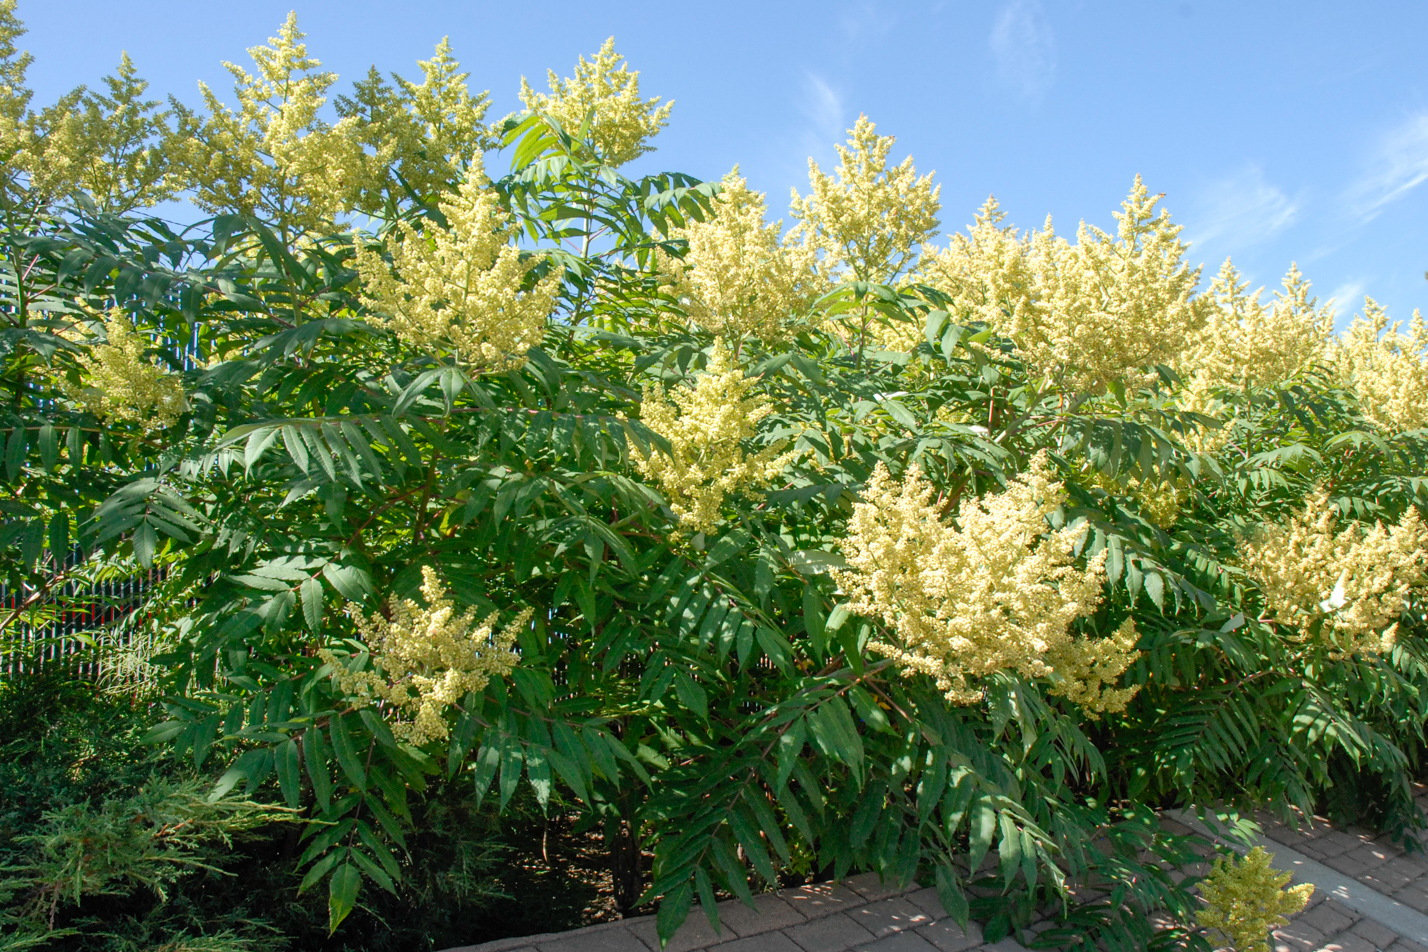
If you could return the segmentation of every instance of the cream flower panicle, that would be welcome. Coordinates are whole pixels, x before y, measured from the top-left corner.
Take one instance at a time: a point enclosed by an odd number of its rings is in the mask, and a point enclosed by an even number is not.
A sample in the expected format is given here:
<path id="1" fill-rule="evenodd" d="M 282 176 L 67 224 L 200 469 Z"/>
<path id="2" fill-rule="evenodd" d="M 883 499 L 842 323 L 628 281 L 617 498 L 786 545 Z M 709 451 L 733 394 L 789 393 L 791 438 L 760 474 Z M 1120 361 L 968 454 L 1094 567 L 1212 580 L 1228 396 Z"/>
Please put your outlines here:
<path id="1" fill-rule="evenodd" d="M 1392 433 L 1428 427 L 1428 324 L 1420 312 L 1415 311 L 1406 331 L 1399 322 L 1390 323 L 1386 311 L 1371 298 L 1365 298 L 1364 311 L 1330 349 L 1330 358 L 1341 379 L 1357 393 L 1361 410 L 1373 423 Z"/>
<path id="2" fill-rule="evenodd" d="M 109 94 L 87 89 L 77 90 L 41 112 L 37 120 L 38 136 L 15 160 L 29 172 L 31 186 L 43 195 L 73 200 L 82 195 L 104 212 L 123 212 L 168 200 L 181 187 L 174 158 L 183 147 L 175 141 L 170 110 L 159 110 L 157 101 L 142 98 L 148 86 L 125 52 L 116 73 L 102 79 Z"/>
<path id="3" fill-rule="evenodd" d="M 669 452 L 652 446 L 647 453 L 631 443 L 631 458 L 639 472 L 661 486 L 684 531 L 709 531 L 717 525 L 724 498 L 733 491 L 756 497 L 760 488 L 774 479 L 797 455 L 796 451 L 783 452 L 783 442 L 750 453 L 744 445 L 755 436 L 759 422 L 773 412 L 772 404 L 754 393 L 758 380 L 747 376 L 727 348 L 716 342 L 705 370 L 697 375 L 693 384 L 667 392 L 657 384 L 646 391 L 640 407 L 640 422 L 669 442 Z"/>
<path id="4" fill-rule="evenodd" d="M 319 118 L 337 74 L 317 71 L 321 63 L 309 55 L 294 14 L 290 14 L 270 45 L 248 49 L 257 71 L 252 74 L 237 64 L 224 63 L 233 77 L 237 112 L 224 104 L 206 84 L 199 83 L 207 115 L 200 120 L 191 119 L 197 139 L 186 162 L 193 171 L 194 200 L 201 208 L 218 212 L 237 212 L 262 216 L 284 230 L 313 232 L 333 229 L 335 217 L 350 206 L 363 163 L 362 146 L 340 122 L 336 129 Z"/>
<path id="5" fill-rule="evenodd" d="M 512 227 L 495 191 L 489 188 L 477 155 L 457 193 L 440 203 L 447 227 L 431 225 L 422 233 L 403 221 L 384 246 L 391 258 L 391 267 L 374 250 L 359 247 L 355 262 L 363 280 L 362 301 L 404 342 L 422 351 L 450 351 L 460 363 L 477 371 L 501 370 L 523 363 L 527 351 L 540 341 L 559 288 L 560 274 L 551 274 L 522 290 L 538 260 L 523 257 L 512 241 Z"/>
<path id="6" fill-rule="evenodd" d="M 682 261 L 667 262 L 691 319 L 707 331 L 736 340 L 748 334 L 769 341 L 787 338 L 792 331 L 791 319 L 806 310 L 817 290 L 814 255 L 806 245 L 786 242 L 781 236 L 781 223 L 765 224 L 765 196 L 750 190 L 736 168 L 724 177 L 711 217 L 701 222 L 692 221 L 672 234 L 687 241 L 688 250 Z"/>
<path id="7" fill-rule="evenodd" d="M 448 737 L 447 711 L 470 692 L 482 690 L 492 678 L 507 675 L 519 658 L 513 649 L 518 634 L 531 623 L 532 611 L 526 608 L 504 627 L 497 629 L 499 614 L 494 612 L 478 623 L 474 607 L 458 612 L 434 568 L 423 567 L 421 592 L 425 605 L 404 598 L 390 604 L 390 618 L 379 612 L 366 616 L 354 614 L 354 621 L 369 650 L 371 667 L 359 667 L 327 648 L 319 650 L 319 657 L 330 666 L 341 690 L 362 704 L 381 704 L 391 712 L 393 733 L 400 739 L 417 746 Z"/>
<path id="8" fill-rule="evenodd" d="M 591 61 L 580 56 L 573 78 L 561 79 L 552 71 L 548 71 L 549 93 L 538 93 L 523 77 L 520 98 L 528 111 L 547 115 L 557 121 L 567 134 L 578 136 L 583 126 L 601 158 L 611 166 L 620 166 L 654 149 L 649 142 L 667 122 L 673 103 L 659 104 L 659 96 L 645 100 L 640 97 L 638 71 L 629 70 L 620 54 L 616 53 L 613 37 L 607 39 Z"/>
<path id="9" fill-rule="evenodd" d="M 1271 305 L 1262 302 L 1260 290 L 1249 294 L 1247 284 L 1227 258 L 1203 299 L 1207 306 L 1207 321 L 1200 332 L 1193 334 L 1176 364 L 1183 381 L 1175 396 L 1178 408 L 1228 421 L 1234 413 L 1216 391 L 1226 387 L 1242 389 L 1283 384 L 1322 362 L 1332 329 L 1333 315 L 1329 308 L 1320 308 L 1309 292 L 1310 285 L 1296 267 L 1292 265 Z M 1224 446 L 1233 432 L 1229 425 L 1186 435 L 1185 444 L 1193 453 L 1214 453 Z"/>
<path id="10" fill-rule="evenodd" d="M 1291 266 L 1272 304 L 1266 306 L 1261 300 L 1261 292 L 1249 293 L 1247 284 L 1228 258 L 1211 284 L 1207 296 L 1206 324 L 1193 338 L 1179 363 L 1189 387 L 1230 386 L 1244 388 L 1270 386 L 1291 379 L 1321 360 L 1332 330 L 1332 313 L 1317 306 L 1317 301 L 1309 293 L 1310 286 L 1296 266 Z"/>
<path id="11" fill-rule="evenodd" d="M 119 420 L 135 423 L 146 429 L 163 429 L 173 425 L 188 406 L 185 394 L 177 375 L 164 370 L 148 360 L 146 342 L 136 331 L 132 321 L 120 308 L 110 310 L 105 323 L 105 342 L 93 344 L 79 360 L 83 378 L 78 386 L 64 384 L 67 395 L 90 412 L 106 420 Z"/>
<path id="12" fill-rule="evenodd" d="M 1262 592 L 1270 618 L 1287 628 L 1292 641 L 1323 643 L 1335 657 L 1358 652 L 1377 653 L 1390 648 L 1412 591 L 1428 584 L 1428 528 L 1416 509 L 1410 508 L 1394 526 L 1350 524 L 1342 526 L 1326 491 L 1320 488 L 1307 497 L 1304 506 L 1283 523 L 1269 527 L 1245 544 L 1241 562 Z"/>
<path id="13" fill-rule="evenodd" d="M 914 466 L 901 480 L 894 480 L 880 462 L 855 508 L 840 548 L 849 566 L 833 573 L 853 612 L 880 621 L 893 637 L 871 644 L 874 649 L 898 661 L 910 673 L 928 674 L 953 704 L 972 704 L 983 696 L 980 678 L 1005 669 L 1026 677 L 1050 679 L 1050 690 L 1091 712 L 1122 710 L 1137 688 L 1110 688 L 1137 656 L 1135 628 L 1129 621 L 1108 639 L 1076 638 L 1070 626 L 1099 607 L 1105 576 L 1103 551 L 1079 569 L 1075 555 L 1087 531 L 1085 524 L 1051 530 L 1047 518 L 1064 503 L 1065 491 L 1043 453 L 1033 459 L 1027 472 L 1009 482 L 1004 491 L 962 502 L 954 522 L 939 513 L 935 490 Z"/>
<path id="14" fill-rule="evenodd" d="M 341 120 L 336 128 L 359 146 L 358 165 L 351 179 L 351 206 L 370 215 L 382 211 L 387 202 L 409 194 L 438 195 L 472 154 L 497 146 L 498 138 L 483 120 L 489 106 L 489 93 L 472 94 L 467 84 L 468 76 L 453 55 L 448 38 L 437 44 L 432 59 L 417 61 L 423 75 L 420 84 L 394 75 L 395 85 L 388 83 L 374 67 L 365 79 L 355 83 L 352 95 L 336 97 L 334 105 Z"/>
<path id="15" fill-rule="evenodd" d="M 1056 235 L 1049 219 L 1041 230 L 1020 237 L 1002 222 L 1003 216 L 993 201 L 984 206 L 967 236 L 955 236 L 947 249 L 927 254 L 919 277 L 951 296 L 956 304 L 1013 341 L 1033 373 L 1074 390 L 1100 392 L 1117 383 L 1133 387 L 1154 382 L 1156 365 L 1172 365 L 1204 321 L 1206 305 L 1194 295 L 1200 272 L 1185 263 L 1186 246 L 1179 238 L 1180 230 L 1138 177 L 1116 217 L 1119 224 L 1115 235 L 1081 224 L 1074 243 Z"/>
<path id="16" fill-rule="evenodd" d="M 862 115 L 849 132 L 848 144 L 836 146 L 841 161 L 832 174 L 824 173 L 814 160 L 809 160 L 810 193 L 806 198 L 793 191 L 790 210 L 799 223 L 791 233 L 821 255 L 824 268 L 833 275 L 880 283 L 892 283 L 914 264 L 922 242 L 931 236 L 938 224 L 940 186 L 933 186 L 931 174 L 918 178 L 910 157 L 892 168 L 887 162 L 895 137 L 876 135 L 875 125 Z"/>
<path id="17" fill-rule="evenodd" d="M 26 74 L 33 61 L 32 55 L 19 49 L 17 42 L 26 32 L 24 25 L 16 15 L 17 0 L 0 0 L 0 161 L 0 189 L 7 189 L 17 184 L 16 174 L 23 171 L 15 161 L 25 150 L 34 146 L 36 137 L 29 106 L 33 95 L 26 82 Z"/>
<path id="18" fill-rule="evenodd" d="M 1119 225 L 1114 236 L 1082 223 L 1074 245 L 1049 236 L 1030 242 L 1031 268 L 1038 277 L 1040 306 L 1027 313 L 1028 320 L 1008 334 L 1027 350 L 1030 362 L 1040 371 L 1062 377 L 1074 389 L 1101 390 L 1118 380 L 1135 387 L 1154 381 L 1153 366 L 1173 363 L 1188 336 L 1196 332 L 1204 320 L 1204 306 L 1193 296 L 1201 272 L 1185 263 L 1186 245 L 1179 240 L 1180 226 L 1174 224 L 1137 175 L 1131 191 L 1116 216 Z"/>
<path id="19" fill-rule="evenodd" d="M 1015 228 L 1004 224 L 1006 216 L 994 197 L 989 197 L 976 214 L 966 234 L 953 234 L 947 249 L 924 249 L 916 277 L 950 296 L 971 321 L 984 323 L 1004 333 L 1027 324 L 1038 295 L 1036 277 L 1031 270 L 1028 241 L 1019 236 Z M 887 332 L 892 335 L 884 344 L 910 349 L 923 339 L 922 328 L 913 322 Z"/>

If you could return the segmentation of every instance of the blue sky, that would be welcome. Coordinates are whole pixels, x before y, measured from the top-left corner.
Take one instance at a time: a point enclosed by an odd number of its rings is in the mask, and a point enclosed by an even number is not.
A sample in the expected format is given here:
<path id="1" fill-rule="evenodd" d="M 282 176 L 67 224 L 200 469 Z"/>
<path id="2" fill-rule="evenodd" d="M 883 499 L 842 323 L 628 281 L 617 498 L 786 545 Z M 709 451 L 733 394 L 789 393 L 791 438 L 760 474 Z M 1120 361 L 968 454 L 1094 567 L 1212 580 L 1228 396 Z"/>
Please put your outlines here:
<path id="1" fill-rule="evenodd" d="M 1227 255 L 1255 284 L 1273 287 L 1296 260 L 1321 299 L 1336 298 L 1341 327 L 1369 292 L 1401 320 L 1428 301 L 1428 3 L 1418 0 L 1371 0 L 1357 5 L 1319 0 L 941 0 L 849 0 L 688 3 L 444 0 L 401 5 L 367 0 L 245 0 L 19 0 L 37 104 L 111 72 L 126 49 L 155 93 L 197 104 L 197 79 L 225 92 L 232 88 L 222 60 L 249 64 L 245 49 L 265 42 L 294 8 L 312 53 L 340 75 L 339 92 L 371 66 L 413 77 L 438 40 L 448 36 L 475 89 L 491 90 L 494 117 L 516 109 L 521 75 L 542 87 L 547 67 L 563 75 L 610 35 L 641 77 L 643 93 L 677 101 L 670 125 L 639 167 L 676 169 L 715 179 L 738 162 L 753 187 L 769 192 L 771 213 L 784 216 L 789 187 L 806 188 L 807 157 L 834 165 L 834 147 L 861 112 L 898 139 L 894 158 L 909 154 L 942 185 L 943 231 L 961 230 L 988 194 L 995 194 L 1015 225 L 1038 228 L 1049 213 L 1062 234 L 1083 219 L 1106 229 L 1137 172 L 1164 200 L 1209 277 Z"/>

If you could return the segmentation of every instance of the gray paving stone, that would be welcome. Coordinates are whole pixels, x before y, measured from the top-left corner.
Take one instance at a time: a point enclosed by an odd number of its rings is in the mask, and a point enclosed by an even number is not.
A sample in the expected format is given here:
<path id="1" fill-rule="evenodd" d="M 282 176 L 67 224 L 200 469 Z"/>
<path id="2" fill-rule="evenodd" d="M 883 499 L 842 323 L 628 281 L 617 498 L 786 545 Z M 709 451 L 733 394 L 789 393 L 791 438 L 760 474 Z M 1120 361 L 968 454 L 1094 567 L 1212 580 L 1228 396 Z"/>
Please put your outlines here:
<path id="1" fill-rule="evenodd" d="M 900 885 L 890 880 L 883 880 L 878 873 L 866 873 L 853 876 L 844 880 L 844 884 L 855 891 L 866 900 L 878 900 L 900 895 L 918 888 L 916 884 Z"/>
<path id="2" fill-rule="evenodd" d="M 924 911 L 905 898 L 895 897 L 866 904 L 852 911 L 852 917 L 877 937 L 881 937 L 931 923 L 934 919 Z"/>
<path id="3" fill-rule="evenodd" d="M 755 896 L 752 908 L 740 900 L 731 900 L 720 903 L 718 909 L 721 928 L 727 927 L 736 935 L 741 937 L 773 931 L 805 922 L 805 916 L 777 894 L 761 894 Z"/>
<path id="4" fill-rule="evenodd" d="M 810 919 L 855 907 L 864 903 L 864 898 L 845 885 L 838 883 L 822 883 L 807 885 L 782 893 L 782 897 L 806 918 Z"/>
<path id="5" fill-rule="evenodd" d="M 913 932 L 904 932 L 874 940 L 868 944 L 857 947 L 856 952 L 938 952 L 937 948 L 926 939 Z"/>
<path id="6" fill-rule="evenodd" d="M 737 939 L 711 947 L 710 952 L 804 952 L 791 939 L 779 932 L 769 932 L 761 934 Z"/>
<path id="7" fill-rule="evenodd" d="M 1391 894 L 1397 890 L 1406 887 L 1412 880 L 1412 874 L 1399 867 L 1394 867 L 1390 864 L 1369 871 L 1358 879 L 1378 891 L 1387 894 Z"/>
<path id="8" fill-rule="evenodd" d="M 446 950 L 446 952 L 535 952 L 539 949 L 549 949 L 555 952 L 590 949 L 594 952 L 650 952 L 646 943 L 627 930 L 627 920 L 596 924 L 558 933 L 544 933 L 494 940 L 485 943 Z M 574 942 L 573 946 L 561 943 Z"/>
<path id="9" fill-rule="evenodd" d="M 945 918 L 925 926 L 918 927 L 915 931 L 930 942 L 940 952 L 961 952 L 981 946 L 984 940 L 978 924 L 969 922 L 965 930 L 950 918 Z"/>
<path id="10" fill-rule="evenodd" d="M 1365 939 L 1378 948 L 1386 948 L 1400 937 L 1386 926 L 1373 920 L 1365 919 L 1356 924 L 1350 931 L 1350 933 Z"/>
<path id="11" fill-rule="evenodd" d="M 495 940 L 477 945 L 469 945 L 445 950 L 445 952 L 503 952 L 524 948 L 530 948 L 531 937 L 514 937 L 505 939 Z"/>
<path id="12" fill-rule="evenodd" d="M 694 905 L 685 921 L 666 946 L 663 952 L 693 952 L 736 937 L 731 930 L 724 928 L 721 934 L 715 933 L 702 909 Z M 659 950 L 655 916 L 647 916 L 627 921 L 627 926 L 630 932 L 643 941 L 650 950 Z"/>
<path id="13" fill-rule="evenodd" d="M 1329 857 L 1341 855 L 1359 845 L 1361 841 L 1359 837 L 1343 831 L 1334 831 L 1319 839 L 1319 851 Z"/>
<path id="14" fill-rule="evenodd" d="M 1381 952 L 1382 947 L 1367 940 L 1349 933 L 1331 937 L 1328 943 L 1328 948 L 1338 952 Z"/>
<path id="15" fill-rule="evenodd" d="M 1428 893 L 1424 890 L 1423 885 L 1420 881 L 1416 881 L 1401 889 L 1396 891 L 1391 895 L 1400 902 L 1420 912 L 1428 913 Z"/>
<path id="16" fill-rule="evenodd" d="M 1359 917 L 1331 902 L 1324 902 L 1299 914 L 1297 919 L 1317 929 L 1327 936 L 1332 936 L 1349 928 Z"/>
<path id="17" fill-rule="evenodd" d="M 1311 952 L 1320 948 L 1327 938 L 1322 932 L 1296 919 L 1291 921 L 1287 926 L 1275 931 L 1274 936 L 1277 941 L 1277 947 L 1281 946 L 1291 952 Z"/>
<path id="18" fill-rule="evenodd" d="M 783 933 L 795 941 L 804 952 L 842 952 L 873 939 L 873 933 L 865 928 L 846 912 L 840 912 L 814 919 L 800 925 L 785 929 Z"/>
<path id="19" fill-rule="evenodd" d="M 924 911 L 935 920 L 947 915 L 935 888 L 927 887 L 907 894 L 903 897 Z"/>
<path id="20" fill-rule="evenodd" d="M 633 933 L 624 923 L 615 923 L 613 928 L 582 930 L 562 934 L 555 938 L 538 942 L 534 947 L 540 952 L 650 952 L 647 944 Z"/>

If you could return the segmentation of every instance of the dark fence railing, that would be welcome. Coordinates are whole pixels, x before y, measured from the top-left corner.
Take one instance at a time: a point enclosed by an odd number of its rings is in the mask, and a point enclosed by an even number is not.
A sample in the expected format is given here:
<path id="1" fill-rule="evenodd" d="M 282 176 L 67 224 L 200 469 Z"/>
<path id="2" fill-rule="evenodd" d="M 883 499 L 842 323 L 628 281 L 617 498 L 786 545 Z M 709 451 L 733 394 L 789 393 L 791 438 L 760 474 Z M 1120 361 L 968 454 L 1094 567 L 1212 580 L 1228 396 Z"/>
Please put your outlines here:
<path id="1" fill-rule="evenodd" d="M 146 657 L 151 636 L 142 625 L 135 624 L 135 611 L 143 604 L 146 595 L 163 576 L 160 569 L 112 580 L 71 579 L 36 597 L 37 589 L 23 588 L 16 592 L 0 584 L 0 619 L 6 621 L 0 633 L 0 680 L 45 668 L 65 666 L 76 676 L 96 679 L 111 675 L 122 676 L 131 659 Z"/>

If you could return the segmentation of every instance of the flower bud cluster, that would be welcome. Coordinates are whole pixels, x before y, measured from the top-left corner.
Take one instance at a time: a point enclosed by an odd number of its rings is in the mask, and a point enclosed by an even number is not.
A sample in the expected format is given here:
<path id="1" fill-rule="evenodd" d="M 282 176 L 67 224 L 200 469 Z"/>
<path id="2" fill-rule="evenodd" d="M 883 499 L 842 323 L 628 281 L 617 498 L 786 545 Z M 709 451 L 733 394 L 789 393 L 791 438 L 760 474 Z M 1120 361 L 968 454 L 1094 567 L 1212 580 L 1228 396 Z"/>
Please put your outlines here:
<path id="1" fill-rule="evenodd" d="M 783 451 L 783 443 L 768 446 L 750 454 L 744 444 L 755 436 L 758 424 L 774 410 L 767 400 L 753 394 L 758 381 L 747 376 L 724 345 L 716 343 L 705 371 L 697 375 L 693 386 L 680 387 L 668 392 L 657 385 L 646 391 L 640 410 L 641 422 L 668 442 L 668 452 L 653 446 L 646 452 L 631 444 L 631 457 L 638 471 L 661 486 L 682 528 L 694 532 L 707 531 L 717 525 L 725 496 L 736 491 L 750 495 L 775 478 L 797 454 Z"/>
<path id="2" fill-rule="evenodd" d="M 554 304 L 560 277 L 554 273 L 521 290 L 536 262 L 522 257 L 519 249 L 510 243 L 512 228 L 495 192 L 489 188 L 478 158 L 455 196 L 440 204 L 447 227 L 431 225 L 421 234 L 405 221 L 386 241 L 391 267 L 375 251 L 359 248 L 355 263 L 363 279 L 362 300 L 404 342 L 423 351 L 450 351 L 464 365 L 480 371 L 500 370 L 521 364 L 529 348 L 539 342 Z"/>
<path id="3" fill-rule="evenodd" d="M 517 634 L 531 623 L 532 611 L 527 608 L 497 632 L 498 614 L 494 612 L 478 623 L 474 608 L 458 612 L 433 568 L 423 567 L 421 592 L 426 605 L 405 598 L 390 605 L 390 618 L 379 612 L 368 616 L 354 615 L 355 624 L 370 652 L 370 667 L 353 667 L 328 649 L 319 650 L 319 657 L 333 667 L 339 687 L 359 704 L 383 704 L 394 717 L 391 730 L 399 738 L 416 746 L 448 737 L 446 711 L 470 692 L 482 690 L 492 678 L 507 674 L 519 658 L 513 649 Z"/>
<path id="4" fill-rule="evenodd" d="M 1266 610 L 1273 620 L 1289 628 L 1292 640 L 1322 642 L 1336 657 L 1356 652 L 1377 653 L 1390 648 L 1412 591 L 1428 583 L 1428 529 L 1416 509 L 1410 508 L 1393 527 L 1378 523 L 1369 528 L 1353 522 L 1341 528 L 1327 492 L 1321 489 L 1307 496 L 1305 506 L 1285 523 L 1269 527 L 1246 544 L 1241 563 L 1263 593 Z"/>
<path id="5" fill-rule="evenodd" d="M 126 314 L 118 308 L 111 310 L 105 324 L 105 343 L 94 344 L 79 360 L 84 377 L 78 386 L 65 384 L 66 395 L 90 412 L 106 420 L 121 420 L 138 424 L 146 429 L 163 429 L 173 425 L 186 407 L 185 394 L 177 376 L 158 367 L 147 358 L 145 343 Z"/>
<path id="6" fill-rule="evenodd" d="M 561 79 L 552 71 L 548 71 L 549 93 L 537 93 L 524 78 L 519 96 L 528 111 L 544 114 L 556 120 L 569 135 L 579 136 L 582 125 L 602 159 L 611 166 L 622 165 L 652 150 L 648 142 L 667 122 L 673 103 L 658 104 L 660 98 L 641 99 L 637 71 L 629 70 L 620 54 L 615 52 L 613 37 L 607 39 L 593 59 L 580 58 L 573 78 Z"/>
<path id="7" fill-rule="evenodd" d="M 1331 357 L 1341 378 L 1357 392 L 1361 411 L 1374 423 L 1391 433 L 1428 427 L 1428 324 L 1417 310 L 1405 332 L 1397 322 L 1391 324 L 1384 309 L 1370 298 L 1365 298 L 1364 314 L 1354 321 L 1331 350 Z"/>
<path id="8" fill-rule="evenodd" d="M 765 196 L 751 190 L 736 169 L 725 176 L 710 219 L 690 223 L 673 234 L 686 240 L 689 248 L 682 262 L 670 262 L 678 291 L 692 320 L 709 332 L 736 340 L 748 334 L 770 342 L 787 338 L 792 330 L 790 319 L 806 311 L 817 290 L 814 253 L 806 246 L 781 239 L 781 223 L 765 224 Z"/>
<path id="9" fill-rule="evenodd" d="M 824 173 L 815 161 L 809 160 L 810 195 L 806 197 L 792 194 L 791 210 L 799 222 L 791 234 L 821 255 L 824 270 L 849 279 L 890 284 L 914 261 L 921 243 L 931 236 L 938 223 L 940 186 L 933 186 L 931 173 L 919 179 L 910 157 L 890 168 L 887 161 L 895 138 L 876 135 L 875 126 L 866 116 L 860 116 L 850 133 L 848 144 L 836 146 L 841 161 L 833 173 Z"/>
<path id="10" fill-rule="evenodd" d="M 1085 537 L 1085 525 L 1049 529 L 1048 518 L 1065 500 L 1064 486 L 1053 477 L 1044 453 L 1037 455 L 1026 473 L 1009 482 L 1005 490 L 962 502 L 954 522 L 940 514 L 934 487 L 914 468 L 898 481 L 879 463 L 854 511 L 840 547 L 849 567 L 834 572 L 853 612 L 882 622 L 892 636 L 870 646 L 897 661 L 909 672 L 930 675 L 953 704 L 972 704 L 983 696 L 977 680 L 1000 670 L 1051 681 L 1050 689 L 1092 712 L 1121 710 L 1136 690 L 1108 688 L 1137 657 L 1135 630 L 1128 622 L 1106 639 L 1076 638 L 1070 626 L 1099 607 L 1105 576 L 1103 552 L 1080 569 L 1075 554 Z"/>

